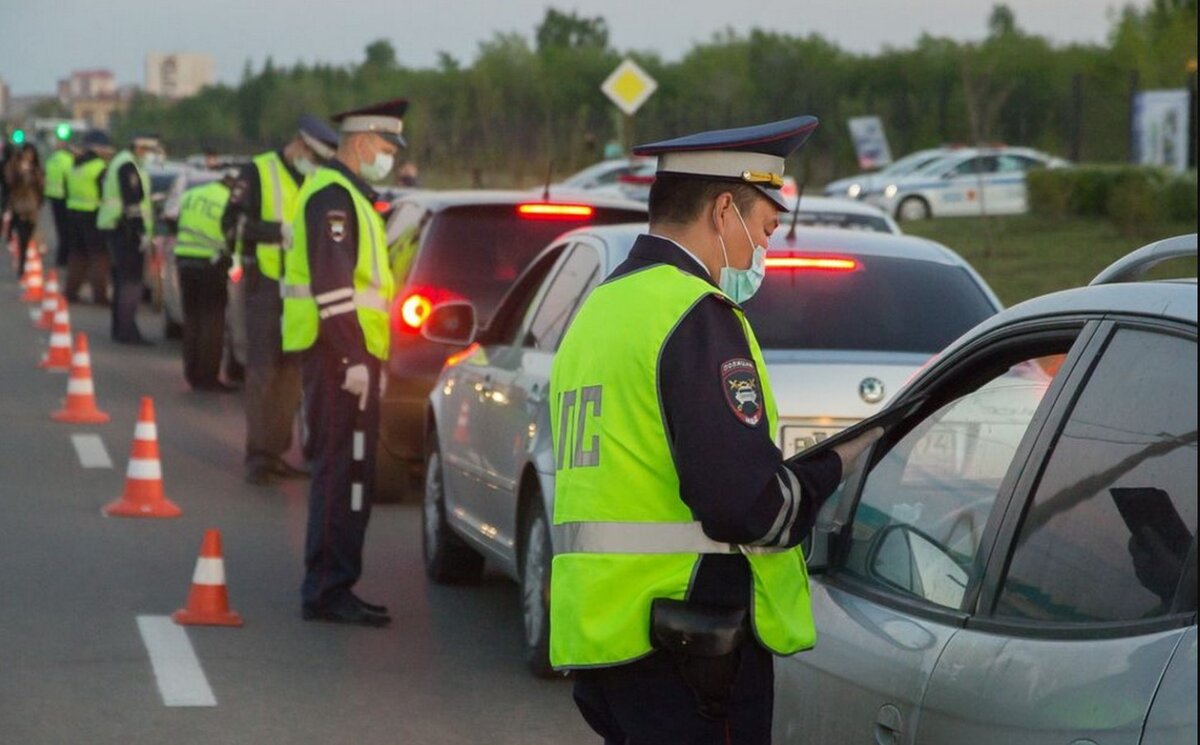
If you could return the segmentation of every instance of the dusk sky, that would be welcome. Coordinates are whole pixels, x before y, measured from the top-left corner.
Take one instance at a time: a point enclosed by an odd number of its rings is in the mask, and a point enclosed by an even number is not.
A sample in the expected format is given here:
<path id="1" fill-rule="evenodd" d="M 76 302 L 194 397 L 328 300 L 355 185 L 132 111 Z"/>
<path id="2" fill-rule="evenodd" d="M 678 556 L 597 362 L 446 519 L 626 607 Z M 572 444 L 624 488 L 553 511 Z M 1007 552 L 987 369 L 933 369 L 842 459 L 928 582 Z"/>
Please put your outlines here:
<path id="1" fill-rule="evenodd" d="M 365 44 L 382 37 L 391 40 L 405 66 L 430 67 L 441 49 L 467 63 L 474 58 L 479 42 L 501 31 L 514 31 L 530 37 L 548 6 L 607 19 L 615 48 L 654 51 L 675 60 L 694 44 L 729 26 L 740 32 L 756 27 L 795 34 L 819 33 L 850 51 L 875 52 L 885 45 L 908 47 L 924 32 L 964 40 L 982 37 L 993 0 L 869 0 L 769 2 L 720 0 L 571 2 L 540 0 L 440 0 L 436 2 L 315 2 L 311 0 L 211 0 L 201 3 L 140 0 L 0 0 L 0 74 L 15 95 L 52 92 L 56 80 L 75 69 L 108 68 L 121 84 L 143 84 L 145 52 L 208 52 L 216 58 L 217 74 L 221 82 L 236 82 L 248 58 L 257 69 L 269 54 L 281 66 L 299 61 L 343 64 L 361 60 Z M 1020 27 L 1059 43 L 1104 41 L 1121 4 L 1114 0 L 1008 0 Z"/>

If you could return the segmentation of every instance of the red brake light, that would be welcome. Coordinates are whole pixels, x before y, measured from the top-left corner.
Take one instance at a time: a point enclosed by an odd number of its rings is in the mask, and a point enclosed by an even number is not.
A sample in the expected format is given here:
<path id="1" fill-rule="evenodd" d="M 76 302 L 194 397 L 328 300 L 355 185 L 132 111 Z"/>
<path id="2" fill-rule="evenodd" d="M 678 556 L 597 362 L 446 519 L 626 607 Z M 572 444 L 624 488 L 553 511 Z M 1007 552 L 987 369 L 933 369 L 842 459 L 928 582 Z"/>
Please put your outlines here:
<path id="1" fill-rule="evenodd" d="M 410 330 L 419 331 L 432 312 L 433 303 L 431 299 L 419 293 L 412 293 L 401 301 L 399 318 Z"/>
<path id="2" fill-rule="evenodd" d="M 771 256 L 766 259 L 766 265 L 768 269 L 785 269 L 836 272 L 850 272 L 859 270 L 862 266 L 856 259 L 847 257 L 824 256 L 783 255 L 781 256 Z"/>
<path id="3" fill-rule="evenodd" d="M 517 212 L 522 218 L 531 219 L 554 220 L 583 220 L 591 218 L 594 214 L 594 208 L 588 205 L 572 204 L 528 203 L 518 205 Z"/>
<path id="4" fill-rule="evenodd" d="M 384 214 L 391 210 L 391 203 L 383 200 L 378 200 L 373 203 L 374 208 L 377 213 Z"/>

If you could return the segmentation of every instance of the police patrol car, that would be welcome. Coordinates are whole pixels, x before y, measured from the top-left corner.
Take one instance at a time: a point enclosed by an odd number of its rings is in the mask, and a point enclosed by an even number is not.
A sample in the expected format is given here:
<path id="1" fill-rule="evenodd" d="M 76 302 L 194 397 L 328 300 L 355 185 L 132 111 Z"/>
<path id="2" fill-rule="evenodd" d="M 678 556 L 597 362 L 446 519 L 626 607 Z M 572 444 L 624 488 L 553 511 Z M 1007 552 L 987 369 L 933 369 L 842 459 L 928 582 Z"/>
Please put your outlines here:
<path id="1" fill-rule="evenodd" d="M 1028 208 L 1025 179 L 1027 172 L 1035 168 L 1068 166 L 1068 162 L 1033 149 L 1014 147 L 963 148 L 908 175 L 890 182 L 865 196 L 865 200 L 879 207 L 901 221 L 926 219 L 936 216 L 966 216 L 984 214 L 1018 214 L 1026 212 Z"/>

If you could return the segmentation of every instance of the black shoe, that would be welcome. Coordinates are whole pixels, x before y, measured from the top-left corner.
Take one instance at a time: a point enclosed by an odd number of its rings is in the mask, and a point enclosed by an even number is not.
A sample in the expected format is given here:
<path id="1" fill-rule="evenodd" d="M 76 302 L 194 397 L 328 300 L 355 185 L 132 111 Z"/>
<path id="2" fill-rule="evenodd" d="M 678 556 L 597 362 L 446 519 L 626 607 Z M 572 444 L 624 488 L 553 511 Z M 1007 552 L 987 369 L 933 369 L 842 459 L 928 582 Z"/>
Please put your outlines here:
<path id="1" fill-rule="evenodd" d="M 270 469 L 264 466 L 256 466 L 248 469 L 244 478 L 245 482 L 252 485 L 261 486 L 265 486 L 273 484 L 275 479 Z"/>
<path id="2" fill-rule="evenodd" d="M 281 459 L 276 459 L 269 467 L 271 473 L 282 478 L 297 479 L 308 479 L 311 475 L 310 471 L 299 467 L 294 466 Z"/>
<path id="3" fill-rule="evenodd" d="M 387 626 L 392 621 L 389 615 L 372 613 L 356 604 L 350 603 L 337 608 L 333 608 L 317 610 L 306 607 L 302 609 L 302 620 L 357 625 L 377 628 Z"/>
<path id="4" fill-rule="evenodd" d="M 363 609 L 368 612 L 377 615 L 389 616 L 389 612 L 387 606 L 370 603 L 357 596 L 352 593 L 351 596 L 356 603 Z"/>

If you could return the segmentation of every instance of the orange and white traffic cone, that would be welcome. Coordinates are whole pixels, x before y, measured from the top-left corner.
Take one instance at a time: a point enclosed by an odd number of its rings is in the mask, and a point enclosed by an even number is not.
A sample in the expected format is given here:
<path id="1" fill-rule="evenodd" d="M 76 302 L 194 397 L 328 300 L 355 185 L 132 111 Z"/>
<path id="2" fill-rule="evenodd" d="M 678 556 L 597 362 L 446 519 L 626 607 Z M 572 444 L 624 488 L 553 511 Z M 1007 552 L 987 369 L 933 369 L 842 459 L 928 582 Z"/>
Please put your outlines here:
<path id="1" fill-rule="evenodd" d="M 57 311 L 54 317 L 48 350 L 39 364 L 40 368 L 56 372 L 65 372 L 69 370 L 72 355 L 71 344 L 71 333 L 68 308 L 65 299 L 60 296 Z"/>
<path id="2" fill-rule="evenodd" d="M 108 414 L 98 409 L 95 399 L 90 364 L 90 357 L 86 335 L 80 331 L 77 336 L 68 380 L 66 402 L 63 408 L 51 414 L 52 419 L 59 422 L 83 424 L 107 423 L 110 418 Z"/>
<path id="3" fill-rule="evenodd" d="M 48 330 L 52 329 L 54 316 L 57 311 L 59 295 L 59 290 L 56 269 L 50 269 L 47 275 L 42 303 L 40 316 L 35 324 L 38 329 Z"/>
<path id="4" fill-rule="evenodd" d="M 177 505 L 165 498 L 163 491 L 161 464 L 159 458 L 153 400 L 149 397 L 143 397 L 127 470 L 124 492 L 121 498 L 104 507 L 102 511 L 105 516 L 161 518 L 177 517 L 183 512 Z"/>
<path id="5" fill-rule="evenodd" d="M 26 270 L 23 284 L 25 291 L 19 301 L 27 303 L 38 303 L 42 301 L 44 292 L 43 283 L 43 269 L 40 254 L 31 242 L 28 249 L 26 263 Z"/>
<path id="6" fill-rule="evenodd" d="M 190 625 L 243 626 L 241 616 L 230 609 L 227 592 L 219 530 L 209 528 L 204 535 L 199 557 L 196 564 L 186 606 L 171 615 L 177 624 Z"/>

